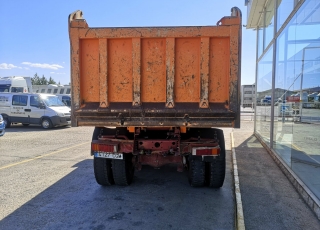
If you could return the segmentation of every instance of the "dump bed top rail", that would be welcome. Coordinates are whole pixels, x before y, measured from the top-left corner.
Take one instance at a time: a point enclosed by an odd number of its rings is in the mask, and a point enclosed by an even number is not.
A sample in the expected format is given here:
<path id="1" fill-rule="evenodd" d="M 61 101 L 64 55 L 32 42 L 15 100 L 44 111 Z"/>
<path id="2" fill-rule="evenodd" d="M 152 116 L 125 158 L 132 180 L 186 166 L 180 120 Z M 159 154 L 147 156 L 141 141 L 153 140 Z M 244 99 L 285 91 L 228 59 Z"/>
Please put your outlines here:
<path id="1" fill-rule="evenodd" d="M 199 127 L 240 127 L 240 74 L 241 42 L 241 11 L 234 6 L 231 16 L 222 18 L 215 26 L 155 27 L 107 28 L 90 28 L 83 18 L 81 11 L 77 11 L 69 15 L 69 30 L 71 54 L 72 114 L 72 126 L 84 125 L 95 126 L 176 126 Z"/>

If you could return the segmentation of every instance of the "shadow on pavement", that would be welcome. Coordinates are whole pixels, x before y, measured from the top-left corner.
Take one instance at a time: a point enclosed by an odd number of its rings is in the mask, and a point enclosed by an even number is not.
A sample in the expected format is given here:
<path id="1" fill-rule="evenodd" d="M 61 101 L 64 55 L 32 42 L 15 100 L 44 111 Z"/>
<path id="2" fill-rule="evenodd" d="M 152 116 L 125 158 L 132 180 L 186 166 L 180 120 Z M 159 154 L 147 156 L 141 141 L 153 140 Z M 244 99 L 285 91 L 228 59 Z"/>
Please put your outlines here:
<path id="1" fill-rule="evenodd" d="M 143 166 L 142 171 L 135 173 L 133 185 L 124 187 L 119 186 L 103 187 L 97 184 L 94 178 L 92 160 L 85 160 L 73 166 L 75 169 L 3 219 L 0 223 L 0 229 L 120 229 L 234 229 L 234 203 L 230 156 L 227 166 L 227 173 L 225 183 L 221 189 L 197 188 L 190 188 L 187 177 L 187 172 L 177 173 L 176 167 L 168 165 L 159 169 Z"/>
<path id="2" fill-rule="evenodd" d="M 34 125 L 24 126 L 21 124 L 14 124 L 9 128 L 7 128 L 5 129 L 6 133 L 23 132 L 48 132 L 56 130 L 72 128 L 69 126 L 64 126 L 54 127 L 50 129 L 45 129 L 43 128 L 39 125 Z"/>

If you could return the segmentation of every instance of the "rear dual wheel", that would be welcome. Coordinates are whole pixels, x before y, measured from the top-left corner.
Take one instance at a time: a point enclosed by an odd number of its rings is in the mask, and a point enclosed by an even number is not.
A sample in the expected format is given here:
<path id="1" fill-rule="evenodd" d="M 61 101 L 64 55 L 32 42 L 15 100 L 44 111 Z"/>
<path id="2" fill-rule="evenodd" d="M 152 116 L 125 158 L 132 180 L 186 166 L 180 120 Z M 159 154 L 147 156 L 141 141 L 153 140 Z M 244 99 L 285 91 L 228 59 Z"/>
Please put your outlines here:
<path id="1" fill-rule="evenodd" d="M 94 172 L 97 183 L 104 186 L 109 186 L 114 184 L 115 183 L 113 178 L 112 167 L 112 161 L 109 159 L 100 158 L 94 157 Z"/>
<path id="2" fill-rule="evenodd" d="M 219 141 L 220 151 L 220 155 L 214 158 L 213 158 L 211 162 L 206 162 L 206 185 L 212 188 L 218 188 L 222 187 L 225 178 L 226 158 L 225 147 L 225 143 L 223 131 L 219 129 L 217 129 L 213 130 L 217 133 L 217 137 Z"/>
<path id="3" fill-rule="evenodd" d="M 111 160 L 111 159 L 100 158 L 94 157 L 94 172 L 97 183 L 104 186 L 109 186 L 114 184 L 124 186 L 130 185 L 132 183 L 134 174 L 134 167 L 132 161 L 132 155 L 126 154 L 125 154 L 123 160 L 115 159 Z"/>
<path id="4" fill-rule="evenodd" d="M 223 186 L 225 175 L 225 158 L 220 157 L 216 157 L 216 158 L 211 159 L 211 162 L 205 162 L 201 160 L 199 160 L 193 159 L 189 161 L 189 182 L 192 187 L 198 187 L 207 186 L 213 188 L 219 188 Z"/>
<path id="5" fill-rule="evenodd" d="M 189 158 L 189 180 L 190 186 L 195 187 L 200 187 L 204 186 L 205 182 L 205 163 L 200 157 L 200 159 L 193 157 L 192 156 L 190 160 Z"/>
<path id="6" fill-rule="evenodd" d="M 198 187 L 207 186 L 213 188 L 219 188 L 223 185 L 225 177 L 226 160 L 225 147 L 225 143 L 224 138 L 223 131 L 219 129 L 211 129 L 210 132 L 213 135 L 215 132 L 219 141 L 220 151 L 220 155 L 216 157 L 211 158 L 210 162 L 206 162 L 202 161 L 202 157 L 198 157 L 192 156 L 189 157 L 189 182 L 192 187 Z"/>
<path id="7" fill-rule="evenodd" d="M 134 173 L 134 166 L 132 162 L 132 154 L 123 154 L 123 160 L 115 159 L 110 159 L 100 158 L 94 157 L 94 172 L 97 183 L 104 186 L 109 186 L 114 184 L 126 186 L 131 184 L 133 179 Z M 93 133 L 92 140 L 98 140 L 100 134 L 106 132 L 113 132 L 113 130 L 105 130 L 104 128 L 96 127 Z"/>
<path id="8" fill-rule="evenodd" d="M 115 182 L 116 185 L 126 186 L 131 184 L 133 180 L 134 172 L 134 166 L 132 162 L 132 155 L 130 154 L 124 154 L 124 159 L 122 160 L 113 159 L 112 162 L 112 166 L 113 178 Z"/>
<path id="9" fill-rule="evenodd" d="M 206 162 L 206 184 L 208 187 L 215 188 L 219 188 L 223 186 L 225 175 L 225 158 L 223 159 L 219 157 L 217 157 L 211 162 Z"/>

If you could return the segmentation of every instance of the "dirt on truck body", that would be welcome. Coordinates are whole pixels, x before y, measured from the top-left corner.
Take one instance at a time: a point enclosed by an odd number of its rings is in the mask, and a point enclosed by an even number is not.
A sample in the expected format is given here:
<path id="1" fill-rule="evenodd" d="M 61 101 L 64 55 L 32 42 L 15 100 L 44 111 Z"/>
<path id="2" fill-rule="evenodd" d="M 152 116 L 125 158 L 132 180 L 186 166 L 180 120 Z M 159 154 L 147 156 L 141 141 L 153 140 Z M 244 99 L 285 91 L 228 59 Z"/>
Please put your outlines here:
<path id="1" fill-rule="evenodd" d="M 223 185 L 225 174 L 225 151 L 223 131 L 218 127 L 240 127 L 240 74 L 241 42 L 241 11 L 235 7 L 231 9 L 231 16 L 224 17 L 213 26 L 158 27 L 102 28 L 89 27 L 80 10 L 69 15 L 69 31 L 71 55 L 72 115 L 72 126 L 95 126 L 91 146 L 91 153 L 94 158 L 94 172 L 97 182 L 102 185 L 130 185 L 135 170 L 141 170 L 143 165 L 150 165 L 156 168 L 173 163 L 177 165 L 178 171 L 188 170 L 190 186 L 207 186 L 217 188 Z"/>

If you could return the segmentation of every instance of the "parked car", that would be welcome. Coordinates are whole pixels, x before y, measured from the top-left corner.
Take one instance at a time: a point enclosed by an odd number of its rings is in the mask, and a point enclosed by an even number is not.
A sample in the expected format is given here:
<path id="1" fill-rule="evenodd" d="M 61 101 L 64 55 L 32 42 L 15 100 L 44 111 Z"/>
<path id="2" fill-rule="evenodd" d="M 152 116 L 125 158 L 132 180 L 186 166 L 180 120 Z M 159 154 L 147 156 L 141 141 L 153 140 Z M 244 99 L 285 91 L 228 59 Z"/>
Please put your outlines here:
<path id="1" fill-rule="evenodd" d="M 0 136 L 3 136 L 5 133 L 5 125 L 4 120 L 1 114 L 0 115 Z"/>

